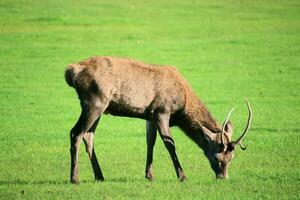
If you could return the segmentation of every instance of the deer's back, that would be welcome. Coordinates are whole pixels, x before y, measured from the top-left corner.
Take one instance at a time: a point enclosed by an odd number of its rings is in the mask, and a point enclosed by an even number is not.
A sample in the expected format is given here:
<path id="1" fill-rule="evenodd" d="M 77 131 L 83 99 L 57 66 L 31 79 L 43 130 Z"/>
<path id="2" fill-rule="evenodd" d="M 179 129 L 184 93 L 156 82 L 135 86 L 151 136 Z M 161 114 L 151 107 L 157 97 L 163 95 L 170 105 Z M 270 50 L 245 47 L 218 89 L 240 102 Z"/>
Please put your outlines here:
<path id="1" fill-rule="evenodd" d="M 109 105 L 105 112 L 116 115 L 145 118 L 147 119 L 150 114 L 158 110 L 174 113 L 183 108 L 185 103 L 186 90 L 188 86 L 183 77 L 179 74 L 175 68 L 166 66 L 151 65 L 136 61 L 126 59 L 107 57 L 93 57 L 78 63 L 82 68 L 77 77 L 76 84 L 78 87 L 85 88 L 85 90 L 91 90 L 91 86 L 96 87 L 95 91 L 98 95 L 103 96 L 109 100 Z"/>

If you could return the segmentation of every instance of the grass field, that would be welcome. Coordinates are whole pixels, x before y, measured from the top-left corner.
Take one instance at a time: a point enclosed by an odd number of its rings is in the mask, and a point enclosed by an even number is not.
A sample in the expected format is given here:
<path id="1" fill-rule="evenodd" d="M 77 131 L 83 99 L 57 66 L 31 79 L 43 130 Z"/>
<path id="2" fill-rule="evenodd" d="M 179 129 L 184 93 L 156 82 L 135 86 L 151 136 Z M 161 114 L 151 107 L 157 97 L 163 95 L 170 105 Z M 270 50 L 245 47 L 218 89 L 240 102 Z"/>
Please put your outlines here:
<path id="1" fill-rule="evenodd" d="M 296 0 L 283 1 L 269 0 L 254 0 L 196 1 L 192 0 L 112 1 L 93 0 L 89 1 L 29 0 L 0 0 L 0 7 L 0 149 L 0 199 L 222 199 L 300 199 L 300 49 L 300 2 Z M 177 152 L 188 179 L 185 183 L 178 182 L 169 156 L 159 138 L 155 146 L 154 161 L 155 181 L 149 182 L 144 179 L 145 157 L 146 153 L 145 124 L 143 120 L 103 116 L 96 132 L 95 147 L 106 181 L 99 183 L 94 181 L 92 169 L 83 145 L 80 149 L 79 172 L 81 184 L 77 185 L 69 185 L 69 131 L 76 121 L 80 111 L 79 102 L 74 90 L 68 87 L 64 79 L 64 70 L 67 64 L 79 61 L 93 55 L 110 55 L 137 59 L 150 63 L 175 65 L 186 78 L 217 120 L 221 122 L 231 107 L 238 106 L 232 117 L 236 139 L 243 130 L 247 116 L 247 110 L 243 98 L 248 97 L 254 112 L 253 125 L 244 142 L 250 147 L 245 151 L 237 150 L 236 155 L 229 169 L 229 179 L 225 181 L 216 181 L 207 161 L 200 149 L 177 128 L 172 129 L 177 148 Z"/>

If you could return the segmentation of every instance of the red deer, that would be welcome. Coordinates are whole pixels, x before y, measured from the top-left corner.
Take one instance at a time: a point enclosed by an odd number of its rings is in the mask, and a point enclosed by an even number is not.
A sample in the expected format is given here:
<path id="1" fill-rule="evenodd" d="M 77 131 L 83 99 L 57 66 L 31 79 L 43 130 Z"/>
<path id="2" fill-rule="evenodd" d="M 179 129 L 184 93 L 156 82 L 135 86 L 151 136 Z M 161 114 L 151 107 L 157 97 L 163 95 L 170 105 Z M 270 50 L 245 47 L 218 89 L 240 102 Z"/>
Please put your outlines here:
<path id="1" fill-rule="evenodd" d="M 68 66 L 65 72 L 65 79 L 69 86 L 74 87 L 79 97 L 82 110 L 79 118 L 77 122 L 70 132 L 71 174 L 71 183 L 78 183 L 78 149 L 82 138 L 84 142 L 91 162 L 96 180 L 105 180 L 96 157 L 93 144 L 95 130 L 102 114 L 107 114 L 145 119 L 146 123 L 147 152 L 145 176 L 148 180 L 153 180 L 153 171 L 152 167 L 153 155 L 153 148 L 155 143 L 157 130 L 165 146 L 169 153 L 173 163 L 178 178 L 181 182 L 186 178 L 176 154 L 174 141 L 171 136 L 170 127 L 177 126 L 202 149 L 210 164 L 217 178 L 227 178 L 228 174 L 228 167 L 237 145 L 240 145 L 243 150 L 246 148 L 241 143 L 249 129 L 252 117 L 252 112 L 248 101 L 246 101 L 248 107 L 249 115 L 245 130 L 236 141 L 232 141 L 233 126 L 229 120 L 229 116 L 233 110 L 231 110 L 221 127 L 217 123 L 213 118 L 204 105 L 195 94 L 190 86 L 174 67 L 153 65 L 127 59 L 108 57 L 93 57 L 80 62 L 76 64 L 72 64 Z"/>

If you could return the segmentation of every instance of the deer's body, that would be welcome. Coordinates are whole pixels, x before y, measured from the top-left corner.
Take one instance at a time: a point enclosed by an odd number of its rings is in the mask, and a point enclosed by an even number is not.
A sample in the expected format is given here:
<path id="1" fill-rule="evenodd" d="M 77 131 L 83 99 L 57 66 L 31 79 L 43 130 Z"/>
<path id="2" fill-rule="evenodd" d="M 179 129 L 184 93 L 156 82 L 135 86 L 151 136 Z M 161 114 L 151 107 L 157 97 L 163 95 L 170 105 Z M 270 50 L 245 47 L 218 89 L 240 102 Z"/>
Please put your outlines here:
<path id="1" fill-rule="evenodd" d="M 121 116 L 140 118 L 147 120 L 147 151 L 146 176 L 149 180 L 153 178 L 152 165 L 152 160 L 153 148 L 156 137 L 156 130 L 158 130 L 171 156 L 178 178 L 182 181 L 185 177 L 176 155 L 174 143 L 171 136 L 169 126 L 177 125 L 193 140 L 204 150 L 207 157 L 210 151 L 209 142 L 207 142 L 206 131 L 211 140 L 220 140 L 220 136 L 221 129 L 195 94 L 187 82 L 174 67 L 151 65 L 136 61 L 126 59 L 107 57 L 93 57 L 91 58 L 68 66 L 65 73 L 65 77 L 68 84 L 76 89 L 81 103 L 82 111 L 80 118 L 74 127 L 71 131 L 71 182 L 78 182 L 77 172 L 78 148 L 81 137 L 83 138 L 89 155 L 92 162 L 96 180 L 97 179 L 103 180 L 103 176 L 101 170 L 97 161 L 93 146 L 93 135 L 100 117 L 103 113 Z M 226 137 L 226 144 L 230 143 L 231 135 Z"/>

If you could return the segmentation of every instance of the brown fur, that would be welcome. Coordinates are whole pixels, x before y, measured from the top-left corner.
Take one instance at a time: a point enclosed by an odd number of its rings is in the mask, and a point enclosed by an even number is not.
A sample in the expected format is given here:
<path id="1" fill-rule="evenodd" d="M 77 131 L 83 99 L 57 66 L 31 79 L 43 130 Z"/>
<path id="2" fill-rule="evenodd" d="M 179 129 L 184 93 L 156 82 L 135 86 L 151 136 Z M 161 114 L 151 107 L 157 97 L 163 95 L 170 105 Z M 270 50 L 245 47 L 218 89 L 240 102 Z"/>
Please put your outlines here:
<path id="1" fill-rule="evenodd" d="M 194 141 L 203 149 L 213 168 L 216 173 L 221 174 L 217 161 L 213 161 L 213 157 L 216 153 L 220 139 L 220 134 L 221 130 L 204 105 L 195 94 L 187 82 L 174 67 L 168 66 L 160 66 L 147 64 L 137 61 L 126 59 L 102 56 L 100 57 L 93 57 L 75 64 L 69 65 L 65 72 L 65 78 L 68 85 L 75 88 L 78 94 L 82 108 L 82 113 L 77 123 L 71 131 L 71 182 L 78 182 L 77 173 L 78 141 L 95 130 L 96 126 L 93 122 L 103 113 L 119 116 L 123 116 L 141 118 L 150 122 L 147 125 L 147 141 L 148 147 L 147 154 L 146 177 L 152 180 L 152 160 L 153 148 L 156 136 L 156 130 L 157 128 L 171 156 L 177 175 L 180 180 L 184 180 L 185 176 L 178 160 L 175 150 L 174 142 L 170 133 L 169 126 L 178 126 Z M 94 168 L 95 176 L 102 180 L 103 178 L 101 171 L 96 158 L 91 156 L 91 152 L 94 152 L 92 142 L 88 139 L 87 147 Z M 209 138 L 209 137 L 205 134 L 209 132 L 214 136 Z M 227 144 L 232 139 L 227 137 Z"/>
<path id="2" fill-rule="evenodd" d="M 180 116 L 181 119 L 171 117 L 172 125 L 180 125 L 185 129 L 185 125 L 181 125 L 183 118 L 194 129 L 200 129 L 199 124 L 203 125 L 213 132 L 219 132 L 220 128 L 210 114 L 204 105 L 195 94 L 187 82 L 178 72 L 175 67 L 151 65 L 136 61 L 126 59 L 106 57 L 92 57 L 92 58 L 82 61 L 77 64 L 73 64 L 69 65 L 65 72 L 65 78 L 67 83 L 71 86 L 81 91 L 89 91 L 90 87 L 95 87 L 95 95 L 102 96 L 109 100 L 109 104 L 105 112 L 114 115 L 137 117 L 149 120 L 152 118 L 152 114 L 157 111 L 169 111 L 172 116 Z"/>

